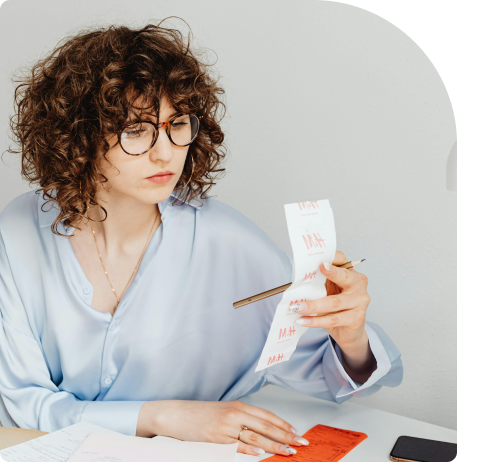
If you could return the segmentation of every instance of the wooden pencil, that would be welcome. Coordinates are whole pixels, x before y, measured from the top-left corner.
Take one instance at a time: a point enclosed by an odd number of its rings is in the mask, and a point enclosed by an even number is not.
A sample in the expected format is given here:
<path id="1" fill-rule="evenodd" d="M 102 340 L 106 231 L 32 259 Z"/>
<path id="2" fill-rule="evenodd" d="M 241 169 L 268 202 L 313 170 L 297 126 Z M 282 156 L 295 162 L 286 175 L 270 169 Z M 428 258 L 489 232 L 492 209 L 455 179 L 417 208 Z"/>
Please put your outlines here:
<path id="1" fill-rule="evenodd" d="M 291 282 L 286 284 L 269 290 L 258 294 L 248 298 L 233 303 L 233 306 L 235 309 L 257 301 L 277 294 L 283 292 L 293 284 Z M 354 267 L 366 259 L 361 259 L 363 260 L 351 261 L 336 267 L 340 268 L 344 268 L 349 269 Z"/>

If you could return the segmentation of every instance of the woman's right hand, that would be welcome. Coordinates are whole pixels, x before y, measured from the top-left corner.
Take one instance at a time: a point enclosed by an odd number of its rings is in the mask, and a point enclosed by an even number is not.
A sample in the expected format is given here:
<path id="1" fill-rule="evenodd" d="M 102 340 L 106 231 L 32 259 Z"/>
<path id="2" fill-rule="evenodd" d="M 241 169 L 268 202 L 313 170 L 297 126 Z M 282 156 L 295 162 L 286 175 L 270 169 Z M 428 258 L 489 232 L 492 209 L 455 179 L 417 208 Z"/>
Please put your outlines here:
<path id="1" fill-rule="evenodd" d="M 265 452 L 286 455 L 296 454 L 296 450 L 291 445 L 300 446 L 309 444 L 290 424 L 269 411 L 237 401 L 200 401 L 167 400 L 146 402 L 142 407 L 139 416 L 137 427 L 137 436 L 148 437 L 159 435 L 167 436 L 186 441 L 207 442 L 223 444 L 239 443 L 238 452 L 253 455 L 259 455 Z M 243 424 L 250 429 L 243 431 L 239 441 L 238 437 Z"/>

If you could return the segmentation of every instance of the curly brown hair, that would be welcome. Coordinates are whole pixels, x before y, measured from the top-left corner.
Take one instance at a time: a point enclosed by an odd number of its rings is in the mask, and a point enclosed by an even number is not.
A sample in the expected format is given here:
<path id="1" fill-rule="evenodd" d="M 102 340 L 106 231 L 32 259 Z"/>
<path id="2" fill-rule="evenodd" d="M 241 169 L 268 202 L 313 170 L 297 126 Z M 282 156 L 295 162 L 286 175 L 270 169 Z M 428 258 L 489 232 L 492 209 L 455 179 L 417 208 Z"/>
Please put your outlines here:
<path id="1" fill-rule="evenodd" d="M 225 93 L 211 72 L 211 64 L 203 63 L 204 50 L 193 51 L 191 44 L 191 29 L 186 39 L 178 29 L 160 27 L 161 22 L 157 26 L 149 24 L 138 30 L 123 26 L 101 27 L 83 30 L 65 39 L 47 56 L 36 63 L 27 75 L 17 79 L 14 97 L 15 115 L 10 118 L 10 126 L 19 149 L 9 148 L 7 152 L 22 155 L 22 178 L 40 186 L 36 193 L 43 192 L 44 205 L 55 201 L 61 210 L 51 228 L 53 233 L 58 235 L 57 226 L 61 221 L 67 227 L 73 227 L 86 214 L 87 204 L 98 206 L 105 210 L 96 200 L 97 185 L 108 181 L 98 168 L 98 161 L 111 148 L 105 137 L 111 134 L 118 134 L 126 121 L 136 99 L 141 97 L 147 106 L 143 110 L 152 108 L 158 120 L 161 99 L 166 96 L 175 110 L 203 116 L 198 136 L 188 149 L 195 163 L 192 179 L 174 202 L 181 204 L 198 196 L 203 199 L 214 184 L 219 172 L 224 172 L 225 168 L 218 168 L 225 156 L 224 135 L 219 124 L 225 113 L 225 106 L 220 97 Z M 179 182 L 184 184 L 192 174 L 191 156 L 188 155 Z M 218 108 L 224 108 L 222 116 Z"/>

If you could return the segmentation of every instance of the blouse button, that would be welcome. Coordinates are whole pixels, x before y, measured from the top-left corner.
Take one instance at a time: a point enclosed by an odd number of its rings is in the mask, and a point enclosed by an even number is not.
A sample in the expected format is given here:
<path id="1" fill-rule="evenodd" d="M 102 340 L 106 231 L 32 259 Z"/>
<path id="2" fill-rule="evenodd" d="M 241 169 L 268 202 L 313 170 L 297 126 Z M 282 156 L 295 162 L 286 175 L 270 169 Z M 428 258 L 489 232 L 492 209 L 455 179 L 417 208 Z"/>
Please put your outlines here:
<path id="1" fill-rule="evenodd" d="M 110 331 L 113 331 L 115 328 L 115 324 L 111 324 L 110 327 Z"/>
<path id="2" fill-rule="evenodd" d="M 112 379 L 109 377 L 107 377 L 104 382 L 105 382 L 106 385 L 110 385 L 112 383 Z"/>
<path id="3" fill-rule="evenodd" d="M 83 288 L 83 293 L 86 295 L 90 294 L 91 290 L 90 287 L 87 286 Z"/>

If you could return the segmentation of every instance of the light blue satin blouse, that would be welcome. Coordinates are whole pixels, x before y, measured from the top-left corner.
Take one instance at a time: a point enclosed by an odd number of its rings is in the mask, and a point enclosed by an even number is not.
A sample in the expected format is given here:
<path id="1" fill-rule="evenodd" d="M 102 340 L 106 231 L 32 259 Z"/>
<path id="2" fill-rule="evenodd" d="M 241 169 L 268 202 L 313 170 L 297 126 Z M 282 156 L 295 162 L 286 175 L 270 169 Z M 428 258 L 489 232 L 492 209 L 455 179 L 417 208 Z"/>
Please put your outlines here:
<path id="1" fill-rule="evenodd" d="M 135 278 L 122 299 L 114 316 L 92 309 L 93 288 L 86 277 L 67 238 L 53 234 L 50 227 L 58 213 L 57 205 L 48 212 L 41 211 L 42 195 L 32 191 L 14 198 L 0 214 L 0 422 L 5 426 L 17 426 L 51 432 L 84 420 L 129 435 L 135 435 L 139 411 L 144 401 L 176 399 L 213 401 L 238 399 L 257 390 L 266 382 L 339 403 L 354 395 L 369 395 L 383 386 L 398 386 L 403 378 L 399 351 L 380 327 L 372 323 L 366 325 L 371 347 L 377 361 L 377 369 L 365 384 L 353 382 L 342 367 L 340 350 L 322 329 L 311 329 L 303 336 L 290 360 L 256 373 L 255 369 L 282 293 L 234 311 L 233 302 L 290 282 L 292 277 L 292 262 L 259 227 L 235 209 L 213 198 L 205 199 L 202 207 L 195 208 L 186 203 L 172 206 L 174 196 L 158 204 L 162 222 L 150 241 Z M 60 224 L 58 229 L 66 235 L 73 232 Z"/>

